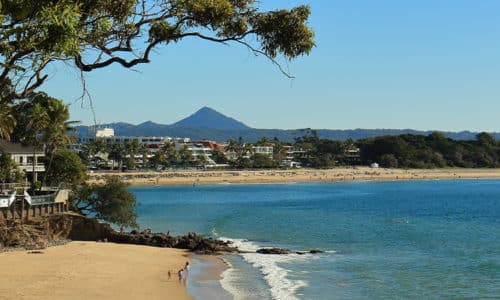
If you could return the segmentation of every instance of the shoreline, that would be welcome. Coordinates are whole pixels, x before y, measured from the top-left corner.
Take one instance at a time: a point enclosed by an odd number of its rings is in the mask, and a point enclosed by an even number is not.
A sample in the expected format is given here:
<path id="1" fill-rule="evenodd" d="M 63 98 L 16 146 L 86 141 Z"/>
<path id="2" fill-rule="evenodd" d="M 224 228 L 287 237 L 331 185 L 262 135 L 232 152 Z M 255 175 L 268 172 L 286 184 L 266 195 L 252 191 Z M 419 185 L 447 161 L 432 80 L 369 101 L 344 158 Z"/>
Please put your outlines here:
<path id="1" fill-rule="evenodd" d="M 89 173 L 89 183 L 103 183 L 105 176 L 120 176 L 123 181 L 133 186 L 164 185 L 191 185 L 230 184 L 247 184 L 251 183 L 260 184 L 305 182 L 335 182 L 368 181 L 418 180 L 449 179 L 493 179 L 500 178 L 500 168 L 492 169 L 465 169 L 460 168 L 438 169 L 394 169 L 359 167 L 352 168 L 314 169 L 298 169 L 282 170 L 278 169 L 264 170 L 238 170 L 234 171 L 222 170 L 190 170 L 130 172 L 97 172 Z"/>
<path id="2" fill-rule="evenodd" d="M 203 255 L 193 254 L 190 258 L 192 259 L 193 263 L 190 279 L 187 285 L 187 289 L 190 296 L 192 296 L 195 300 L 202 299 L 233 300 L 233 295 L 222 286 L 223 273 L 228 270 L 230 267 L 220 255 Z"/>

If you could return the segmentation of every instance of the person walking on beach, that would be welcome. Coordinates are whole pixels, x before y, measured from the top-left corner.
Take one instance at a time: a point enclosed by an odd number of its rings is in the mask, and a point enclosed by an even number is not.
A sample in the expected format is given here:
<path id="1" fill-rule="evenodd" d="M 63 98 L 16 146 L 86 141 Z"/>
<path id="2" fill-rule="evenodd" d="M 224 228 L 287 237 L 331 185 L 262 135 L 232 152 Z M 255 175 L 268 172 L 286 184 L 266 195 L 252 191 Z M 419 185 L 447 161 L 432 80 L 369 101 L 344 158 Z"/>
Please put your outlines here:
<path id="1" fill-rule="evenodd" d="M 171 274 L 172 276 L 171 272 L 172 274 L 171 270 L 168 270 L 168 279 L 170 282 L 171 279 Z"/>
<path id="2" fill-rule="evenodd" d="M 182 283 L 184 277 L 184 273 L 183 269 L 180 269 L 178 272 L 179 281 Z"/>
<path id="3" fill-rule="evenodd" d="M 186 273 L 189 273 L 190 267 L 190 266 L 189 262 L 186 262 L 185 267 L 186 268 L 184 268 Z"/>

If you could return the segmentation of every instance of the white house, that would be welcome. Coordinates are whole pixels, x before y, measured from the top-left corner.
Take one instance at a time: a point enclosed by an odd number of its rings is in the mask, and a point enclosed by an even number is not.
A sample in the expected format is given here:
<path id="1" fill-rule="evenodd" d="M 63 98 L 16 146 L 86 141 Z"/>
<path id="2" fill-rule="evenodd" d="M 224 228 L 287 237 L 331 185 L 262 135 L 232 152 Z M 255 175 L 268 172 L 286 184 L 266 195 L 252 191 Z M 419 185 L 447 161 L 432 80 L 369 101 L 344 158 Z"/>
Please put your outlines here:
<path id="1" fill-rule="evenodd" d="M 28 178 L 33 178 L 36 182 L 40 174 L 45 172 L 45 167 L 43 162 L 44 154 L 43 150 L 37 150 L 33 147 L 29 146 L 25 146 L 21 144 L 8 142 L 0 139 L 0 150 L 10 154 L 13 161 L 17 164 L 18 168 L 26 174 Z M 33 168 L 34 170 L 34 176 L 33 173 Z"/>

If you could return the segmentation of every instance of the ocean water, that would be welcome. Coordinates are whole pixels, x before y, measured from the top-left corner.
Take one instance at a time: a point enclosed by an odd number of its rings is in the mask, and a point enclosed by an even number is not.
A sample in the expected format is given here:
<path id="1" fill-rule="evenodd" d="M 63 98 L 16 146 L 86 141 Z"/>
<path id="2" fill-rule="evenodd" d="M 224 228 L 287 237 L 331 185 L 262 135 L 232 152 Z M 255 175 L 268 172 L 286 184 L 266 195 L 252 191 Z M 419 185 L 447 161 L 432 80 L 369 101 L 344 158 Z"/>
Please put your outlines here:
<path id="1" fill-rule="evenodd" d="M 318 248 L 328 252 L 321 254 L 275 256 L 252 253 L 224 256 L 232 268 L 223 274 L 222 286 L 238 299 L 387 299 L 500 298 L 500 180 L 436 180 L 426 181 L 276 184 L 145 187 L 131 187 L 139 201 L 138 212 L 140 226 L 177 234 L 195 232 L 233 241 L 242 249 L 252 251 L 262 247 L 281 247 L 299 251 Z"/>

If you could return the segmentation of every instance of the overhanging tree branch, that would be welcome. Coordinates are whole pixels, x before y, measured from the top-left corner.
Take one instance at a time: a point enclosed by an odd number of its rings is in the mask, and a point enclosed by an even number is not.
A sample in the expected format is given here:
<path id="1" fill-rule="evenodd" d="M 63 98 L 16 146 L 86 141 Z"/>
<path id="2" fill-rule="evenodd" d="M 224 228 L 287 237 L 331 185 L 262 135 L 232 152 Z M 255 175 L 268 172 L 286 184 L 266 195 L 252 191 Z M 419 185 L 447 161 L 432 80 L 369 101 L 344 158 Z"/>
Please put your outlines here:
<path id="1" fill-rule="evenodd" d="M 42 86 L 48 76 L 42 73 L 51 62 L 71 60 L 76 68 L 84 72 L 88 72 L 115 64 L 128 68 L 141 64 L 150 62 L 150 54 L 153 49 L 179 42 L 188 37 L 224 44 L 233 42 L 247 47 L 253 54 L 266 56 L 287 78 L 294 78 L 284 70 L 277 57 L 281 56 L 289 60 L 308 53 L 314 46 L 314 32 L 306 25 L 310 12 L 309 6 L 299 6 L 289 10 L 285 9 L 260 12 L 257 6 L 258 2 L 250 0 L 160 0 L 150 1 L 146 0 L 58 1 L 48 1 L 26 0 L 13 5 L 0 6 L 0 14 L 5 17 L 0 25 L 0 85 L 11 84 L 14 90 L 9 96 L 15 99 L 22 98 Z M 246 39 L 251 36 L 253 40 Z"/>

